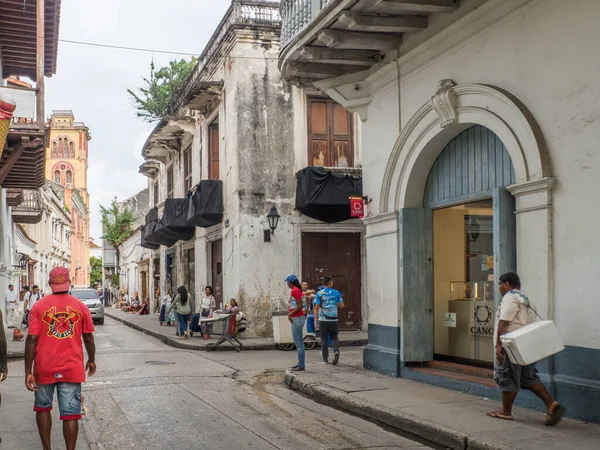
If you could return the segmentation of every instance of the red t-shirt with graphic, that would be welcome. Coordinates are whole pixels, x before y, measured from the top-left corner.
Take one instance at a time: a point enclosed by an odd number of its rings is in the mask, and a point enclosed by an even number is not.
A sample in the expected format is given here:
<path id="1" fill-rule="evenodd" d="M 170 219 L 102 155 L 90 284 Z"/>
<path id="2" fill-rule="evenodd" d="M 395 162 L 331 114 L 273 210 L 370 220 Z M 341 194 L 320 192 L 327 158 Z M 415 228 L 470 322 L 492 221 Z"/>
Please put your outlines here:
<path id="1" fill-rule="evenodd" d="M 88 308 L 83 302 L 68 294 L 53 295 L 40 299 L 31 310 L 29 320 L 28 334 L 38 336 L 38 341 L 34 364 L 34 375 L 38 384 L 51 384 L 59 382 L 81 383 L 85 381 L 85 373 L 82 334 L 87 334 L 95 331 L 92 318 Z"/>

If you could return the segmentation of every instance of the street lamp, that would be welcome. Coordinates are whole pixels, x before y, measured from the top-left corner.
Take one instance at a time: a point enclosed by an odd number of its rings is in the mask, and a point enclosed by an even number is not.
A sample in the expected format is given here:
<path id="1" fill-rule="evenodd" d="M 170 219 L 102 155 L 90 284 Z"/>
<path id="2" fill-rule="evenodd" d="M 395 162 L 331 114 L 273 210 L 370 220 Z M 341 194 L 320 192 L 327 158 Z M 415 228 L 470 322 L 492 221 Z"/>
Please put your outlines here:
<path id="1" fill-rule="evenodd" d="M 269 226 L 271 230 L 264 230 L 264 242 L 271 242 L 271 235 L 274 235 L 274 232 L 278 225 L 280 217 L 275 206 L 273 206 L 267 216 Z"/>

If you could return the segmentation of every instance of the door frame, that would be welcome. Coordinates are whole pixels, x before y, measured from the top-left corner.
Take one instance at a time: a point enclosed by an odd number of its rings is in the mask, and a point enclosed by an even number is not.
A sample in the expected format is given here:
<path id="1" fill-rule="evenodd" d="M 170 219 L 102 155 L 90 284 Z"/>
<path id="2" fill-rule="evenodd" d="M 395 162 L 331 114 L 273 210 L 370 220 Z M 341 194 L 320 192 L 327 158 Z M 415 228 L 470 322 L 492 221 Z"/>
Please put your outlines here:
<path id="1" fill-rule="evenodd" d="M 361 319 L 363 331 L 366 331 L 368 326 L 368 310 L 366 298 L 367 289 L 366 288 L 367 277 L 366 268 L 366 254 L 365 225 L 361 222 L 357 223 L 339 224 L 309 223 L 297 224 L 295 228 L 296 252 L 295 272 L 302 281 L 302 233 L 358 233 L 360 236 L 360 244 L 361 258 L 360 262 L 361 268 Z"/>

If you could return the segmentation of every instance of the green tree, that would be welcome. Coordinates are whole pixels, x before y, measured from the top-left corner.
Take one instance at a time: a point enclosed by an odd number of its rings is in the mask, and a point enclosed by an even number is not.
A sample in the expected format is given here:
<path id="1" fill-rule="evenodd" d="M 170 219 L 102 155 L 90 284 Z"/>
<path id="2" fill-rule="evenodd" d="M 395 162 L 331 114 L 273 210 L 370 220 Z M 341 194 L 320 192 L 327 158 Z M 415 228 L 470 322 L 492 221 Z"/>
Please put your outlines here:
<path id="1" fill-rule="evenodd" d="M 90 283 L 91 287 L 95 287 L 102 283 L 102 259 L 92 256 L 90 259 L 91 274 L 90 275 Z"/>
<path id="2" fill-rule="evenodd" d="M 100 206 L 102 224 L 104 233 L 102 238 L 109 242 L 115 249 L 116 255 L 116 262 L 117 274 L 120 270 L 120 248 L 125 241 L 133 234 L 133 225 L 135 220 L 132 211 L 128 208 L 119 209 L 115 198 L 108 209 L 103 206 Z"/>
<path id="3" fill-rule="evenodd" d="M 127 89 L 127 91 L 134 101 L 137 112 L 137 116 L 142 118 L 148 122 L 153 122 L 161 119 L 174 113 L 173 107 L 172 103 L 175 95 L 181 88 L 191 73 L 197 58 L 193 58 L 189 61 L 184 59 L 171 61 L 168 65 L 157 70 L 152 60 L 150 66 L 150 78 L 143 78 L 144 86 L 137 88 L 138 93 L 131 89 Z"/>

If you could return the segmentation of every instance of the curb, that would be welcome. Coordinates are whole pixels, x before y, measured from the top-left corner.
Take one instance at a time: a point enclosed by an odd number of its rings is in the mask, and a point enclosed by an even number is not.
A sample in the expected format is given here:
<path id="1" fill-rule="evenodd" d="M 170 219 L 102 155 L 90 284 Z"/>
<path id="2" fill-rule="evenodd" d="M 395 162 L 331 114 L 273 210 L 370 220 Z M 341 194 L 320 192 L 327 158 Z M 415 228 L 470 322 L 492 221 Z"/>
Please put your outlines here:
<path id="1" fill-rule="evenodd" d="M 308 383 L 301 380 L 293 373 L 287 370 L 284 379 L 284 383 L 293 389 L 302 393 L 320 402 L 328 404 L 339 409 L 345 410 L 363 417 L 380 422 L 391 427 L 453 450 L 509 450 L 512 448 L 501 445 L 490 443 L 462 432 L 448 428 L 422 418 L 391 409 L 379 406 L 360 400 L 352 398 L 341 391 L 337 392 L 315 383 Z"/>
<path id="2" fill-rule="evenodd" d="M 151 336 L 172 347 L 180 349 L 191 350 L 220 351 L 235 351 L 235 347 L 222 345 L 217 347 L 210 347 L 205 344 L 193 344 L 180 341 L 169 337 L 157 332 L 150 330 L 139 325 L 105 311 L 105 315 L 113 319 L 118 321 L 131 328 Z M 241 351 L 254 350 L 279 350 L 275 343 L 263 344 L 245 344 L 242 340 L 243 345 Z M 367 345 L 368 340 L 356 340 L 340 341 L 340 347 L 359 346 Z M 318 343 L 316 348 L 321 346 Z"/>
<path id="3" fill-rule="evenodd" d="M 7 355 L 7 359 L 9 360 L 18 359 L 24 359 L 24 351 L 20 352 L 11 352 L 9 351 Z"/>

